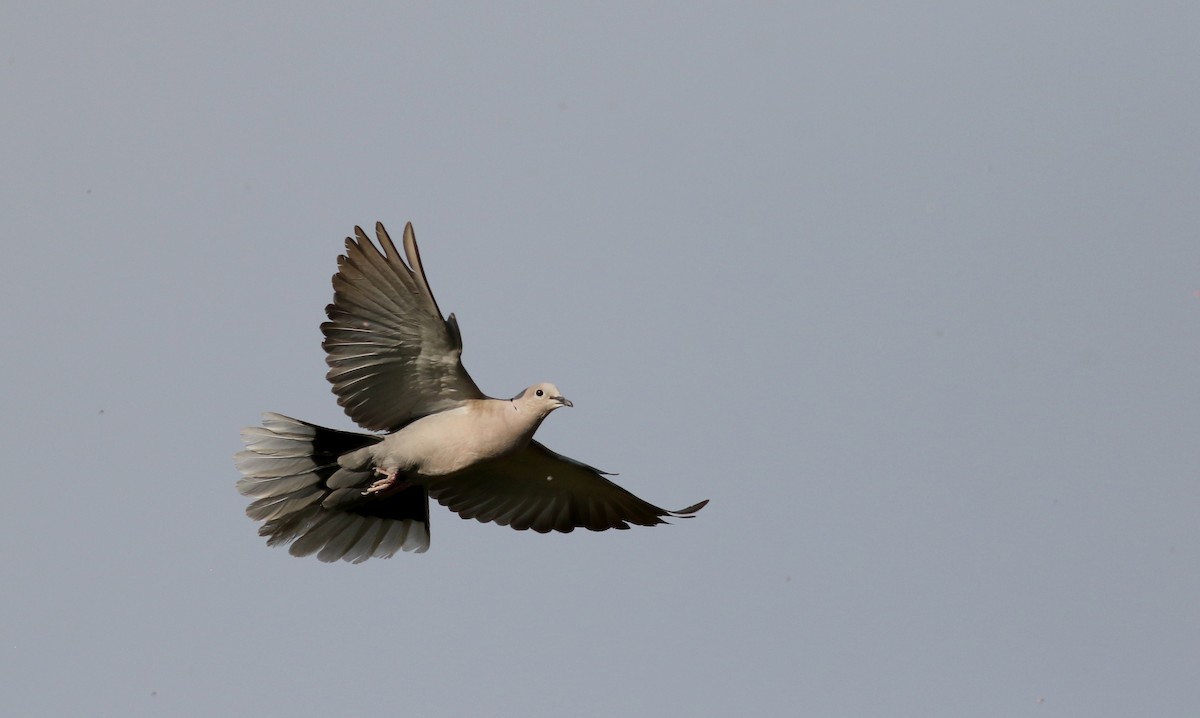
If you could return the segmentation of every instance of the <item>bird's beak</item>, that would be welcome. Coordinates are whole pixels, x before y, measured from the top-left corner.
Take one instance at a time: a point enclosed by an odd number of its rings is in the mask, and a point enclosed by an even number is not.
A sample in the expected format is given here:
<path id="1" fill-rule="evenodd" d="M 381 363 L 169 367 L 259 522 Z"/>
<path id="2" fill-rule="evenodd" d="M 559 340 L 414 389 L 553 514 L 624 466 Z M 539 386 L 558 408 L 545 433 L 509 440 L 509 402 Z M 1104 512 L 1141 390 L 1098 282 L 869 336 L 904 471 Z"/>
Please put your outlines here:
<path id="1" fill-rule="evenodd" d="M 556 399 L 560 406 L 573 407 L 573 403 L 571 401 L 560 395 Z"/>

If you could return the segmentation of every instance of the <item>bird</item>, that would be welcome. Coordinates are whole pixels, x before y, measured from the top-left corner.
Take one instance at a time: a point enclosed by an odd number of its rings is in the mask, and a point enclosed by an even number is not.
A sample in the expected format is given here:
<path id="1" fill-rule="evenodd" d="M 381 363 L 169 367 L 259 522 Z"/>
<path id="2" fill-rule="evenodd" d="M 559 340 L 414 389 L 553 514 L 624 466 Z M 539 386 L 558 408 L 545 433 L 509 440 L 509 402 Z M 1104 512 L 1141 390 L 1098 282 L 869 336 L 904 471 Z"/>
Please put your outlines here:
<path id="1" fill-rule="evenodd" d="M 429 509 L 431 498 L 463 518 L 542 533 L 616 529 L 664 524 L 667 518 L 691 518 L 709 502 L 705 500 L 678 511 L 665 510 L 643 500 L 605 477 L 613 475 L 552 451 L 532 437 L 545 418 L 556 409 L 574 406 L 553 383 L 536 383 L 509 399 L 490 398 L 480 390 L 462 364 L 462 336 L 454 313 L 444 318 L 428 284 L 411 222 L 404 227 L 401 255 L 382 223 L 377 223 L 374 243 L 359 226 L 347 240 L 332 280 L 334 294 L 321 327 L 329 380 L 340 407 L 365 433 L 332 429 L 271 412 L 263 413 L 261 425 L 241 430 L 245 449 L 235 454 L 239 492 L 252 500 L 245 513 L 260 524 L 258 532 L 271 545 L 288 545 L 292 556 L 316 556 L 320 561 L 360 563 L 372 558 L 390 558 L 398 551 L 422 553 L 430 546 Z"/>

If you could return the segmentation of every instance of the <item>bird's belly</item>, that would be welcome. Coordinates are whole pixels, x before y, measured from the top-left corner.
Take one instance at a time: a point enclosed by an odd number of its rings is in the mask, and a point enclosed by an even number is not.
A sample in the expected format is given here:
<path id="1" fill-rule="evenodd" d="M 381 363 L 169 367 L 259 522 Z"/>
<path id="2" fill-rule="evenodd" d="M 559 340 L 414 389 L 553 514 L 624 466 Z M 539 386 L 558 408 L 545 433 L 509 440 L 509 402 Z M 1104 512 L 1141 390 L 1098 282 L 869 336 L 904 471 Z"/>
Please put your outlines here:
<path id="1" fill-rule="evenodd" d="M 485 438 L 473 437 L 468 441 L 449 438 L 455 436 L 454 432 L 445 432 L 435 425 L 420 426 L 418 421 L 374 446 L 376 465 L 389 471 L 394 470 L 429 477 L 439 477 L 459 472 L 481 462 L 501 457 L 519 448 L 519 444 L 515 444 L 511 441 L 490 441 Z"/>

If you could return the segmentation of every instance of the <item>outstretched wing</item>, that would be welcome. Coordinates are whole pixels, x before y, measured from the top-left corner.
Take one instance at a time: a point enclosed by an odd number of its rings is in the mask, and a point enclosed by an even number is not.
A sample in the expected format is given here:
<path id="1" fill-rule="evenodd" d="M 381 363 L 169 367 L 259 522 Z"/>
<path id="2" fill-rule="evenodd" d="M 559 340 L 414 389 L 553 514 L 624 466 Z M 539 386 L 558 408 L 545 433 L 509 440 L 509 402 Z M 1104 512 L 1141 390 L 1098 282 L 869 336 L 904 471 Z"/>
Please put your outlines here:
<path id="1" fill-rule="evenodd" d="M 426 280 L 411 223 L 405 226 L 403 242 L 406 264 L 381 223 L 375 225 L 379 248 L 356 226 L 354 238 L 346 238 L 346 253 L 338 259 L 339 270 L 333 277 L 334 301 L 325 309 L 330 320 L 322 324 L 329 379 L 340 404 L 353 421 L 366 429 L 393 431 L 422 416 L 456 407 L 468 399 L 485 398 L 461 363 L 462 339 L 453 313 L 444 320 Z"/>
<path id="2" fill-rule="evenodd" d="M 706 505 L 707 500 L 679 511 L 668 511 L 648 503 L 605 478 L 601 471 L 553 452 L 536 441 L 531 441 L 525 449 L 503 458 L 485 462 L 444 480 L 431 482 L 428 494 L 462 517 L 497 523 L 521 530 L 572 532 L 577 526 L 595 531 L 630 528 L 630 524 L 648 526 L 664 523 L 666 517 L 688 518 Z"/>

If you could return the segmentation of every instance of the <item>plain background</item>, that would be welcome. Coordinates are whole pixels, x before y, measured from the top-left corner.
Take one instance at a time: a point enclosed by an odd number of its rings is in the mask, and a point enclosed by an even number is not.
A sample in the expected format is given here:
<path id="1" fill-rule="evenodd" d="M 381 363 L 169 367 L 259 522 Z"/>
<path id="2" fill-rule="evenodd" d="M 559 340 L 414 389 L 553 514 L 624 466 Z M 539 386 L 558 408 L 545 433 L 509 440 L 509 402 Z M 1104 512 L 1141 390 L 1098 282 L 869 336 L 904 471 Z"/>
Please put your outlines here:
<path id="1" fill-rule="evenodd" d="M 680 3 L 342 4 L 15 3 L 0 11 L 0 229 L 3 239 L 4 573 L 0 604 L 0 714 L 13 716 L 424 715 L 1194 716 L 1200 714 L 1200 492 L 1197 463 L 1200 296 L 1200 5 L 1189 3 L 1035 2 L 714 4 Z M 465 521 L 435 506 L 430 552 L 359 565 L 325 565 L 265 547 L 234 488 L 238 431 L 267 410 L 350 429 L 327 386 L 318 330 L 344 235 L 375 222 L 415 224 L 435 295 L 462 322 L 466 365 L 485 392 L 507 398 L 534 381 L 554 381 L 577 406 L 554 414 L 538 436 L 557 451 L 615 472 L 634 493 L 670 509 L 711 498 L 698 518 L 655 529 L 545 536 Z"/>

